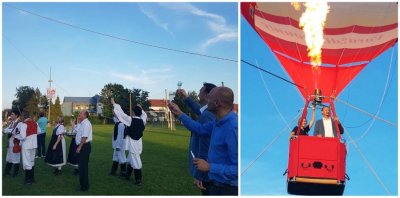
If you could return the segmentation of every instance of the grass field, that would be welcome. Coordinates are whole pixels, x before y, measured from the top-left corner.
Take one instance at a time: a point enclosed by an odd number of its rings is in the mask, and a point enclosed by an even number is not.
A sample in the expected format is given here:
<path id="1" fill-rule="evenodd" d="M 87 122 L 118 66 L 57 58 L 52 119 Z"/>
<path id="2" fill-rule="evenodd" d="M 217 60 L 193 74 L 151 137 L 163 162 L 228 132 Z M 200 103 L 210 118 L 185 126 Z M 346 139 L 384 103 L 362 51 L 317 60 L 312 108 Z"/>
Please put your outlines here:
<path id="1" fill-rule="evenodd" d="M 30 186 L 24 185 L 24 173 L 21 162 L 20 172 L 18 177 L 13 178 L 9 176 L 2 178 L 2 194 L 5 195 L 200 195 L 201 193 L 193 186 L 188 167 L 188 145 L 190 134 L 187 130 L 182 127 L 177 127 L 177 131 L 170 131 L 165 128 L 146 126 L 143 138 L 143 152 L 141 156 L 143 165 L 142 173 L 143 175 L 143 183 L 141 187 L 135 186 L 132 173 L 131 181 L 108 175 L 110 171 L 112 163 L 112 157 L 111 138 L 113 130 L 113 125 L 93 125 L 93 135 L 92 150 L 89 161 L 89 179 L 90 189 L 86 192 L 79 192 L 79 176 L 73 176 L 73 168 L 67 164 L 62 170 L 62 175 L 54 176 L 52 167 L 44 163 L 44 158 L 37 158 L 35 161 L 35 178 L 36 182 Z M 3 136 L 2 154 L 3 154 L 2 168 L 4 172 L 6 151 L 5 148 L 6 136 Z M 47 128 L 46 150 L 50 139 L 52 129 Z M 71 139 L 65 136 L 68 150 Z"/>

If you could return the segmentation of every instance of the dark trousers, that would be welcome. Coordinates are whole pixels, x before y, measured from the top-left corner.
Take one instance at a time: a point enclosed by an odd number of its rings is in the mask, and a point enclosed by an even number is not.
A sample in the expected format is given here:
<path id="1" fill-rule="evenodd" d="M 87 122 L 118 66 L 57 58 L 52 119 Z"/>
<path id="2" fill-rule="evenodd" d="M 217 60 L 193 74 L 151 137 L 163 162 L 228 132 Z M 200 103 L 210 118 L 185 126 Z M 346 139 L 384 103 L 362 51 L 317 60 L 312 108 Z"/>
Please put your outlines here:
<path id="1" fill-rule="evenodd" d="M 208 195 L 238 195 L 238 188 L 237 186 L 233 186 L 217 182 L 213 181 L 210 182 L 209 190 L 210 194 Z"/>
<path id="2" fill-rule="evenodd" d="M 211 183 L 209 182 L 204 182 L 203 180 L 202 184 L 203 182 L 203 186 L 207 189 L 205 190 L 201 190 L 203 196 L 211 195 L 210 194 L 210 189 Z"/>
<path id="3" fill-rule="evenodd" d="M 91 142 L 83 144 L 83 145 L 78 156 L 78 157 L 79 177 L 81 189 L 87 190 L 89 188 L 88 169 L 89 158 L 91 150 L 91 144 L 89 143 Z"/>
<path id="4" fill-rule="evenodd" d="M 37 145 L 38 149 L 37 156 L 45 156 L 46 152 L 45 145 L 46 133 L 42 133 L 42 134 L 37 135 Z"/>

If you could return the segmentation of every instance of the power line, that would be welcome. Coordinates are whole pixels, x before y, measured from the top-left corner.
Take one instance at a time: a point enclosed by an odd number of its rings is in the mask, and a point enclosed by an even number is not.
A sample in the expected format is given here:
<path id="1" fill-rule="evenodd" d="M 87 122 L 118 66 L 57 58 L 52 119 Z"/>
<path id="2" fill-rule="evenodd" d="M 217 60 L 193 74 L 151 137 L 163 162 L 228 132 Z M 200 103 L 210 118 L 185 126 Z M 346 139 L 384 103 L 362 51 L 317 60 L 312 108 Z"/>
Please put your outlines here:
<path id="1" fill-rule="evenodd" d="M 354 109 L 371 117 L 374 119 L 382 121 L 386 123 L 395 127 L 397 127 L 397 124 L 391 122 L 377 116 L 366 111 L 361 109 L 346 102 L 338 98 L 335 99 L 335 100 L 344 104 L 345 105 L 346 105 Z"/>
<path id="2" fill-rule="evenodd" d="M 41 73 L 47 78 L 48 78 L 47 74 L 39 67 L 32 61 L 17 47 L 7 36 L 3 34 L 3 36 L 16 51 L 29 63 L 33 66 Z M 70 95 L 70 93 L 60 85 L 58 83 L 52 82 L 58 86 L 58 88 L 62 89 L 65 93 Z"/>
<path id="3" fill-rule="evenodd" d="M 221 60 L 226 61 L 235 62 L 237 63 L 238 61 L 232 59 L 214 56 L 188 51 L 182 50 L 166 47 L 146 43 L 128 39 L 100 32 L 86 28 L 75 25 L 68 23 L 55 19 L 48 17 L 29 11 L 7 4 L 2 4 L 7 7 L 11 8 L 30 14 L 50 21 L 64 25 L 77 29 L 103 36 L 132 43 L 145 46 L 171 51 L 182 53 L 199 56 L 209 58 Z"/>
<path id="4" fill-rule="evenodd" d="M 264 155 L 267 150 L 280 138 L 283 133 L 288 131 L 289 127 L 299 116 L 302 112 L 300 110 L 299 112 L 290 123 L 283 128 L 275 137 L 263 150 L 246 168 L 241 172 L 241 176 L 243 176 L 255 163 L 262 155 Z"/>
<path id="5" fill-rule="evenodd" d="M 304 90 L 304 87 L 295 83 L 292 82 L 284 78 L 273 73 L 262 68 L 248 62 L 244 60 L 241 60 L 241 62 L 243 62 L 255 68 L 271 75 L 286 82 L 287 82 L 300 88 L 303 88 Z"/>
<path id="6" fill-rule="evenodd" d="M 350 141 L 356 149 L 364 161 L 367 166 L 370 170 L 373 175 L 377 180 L 381 186 L 385 191 L 388 195 L 392 195 L 391 194 L 389 190 L 383 182 L 379 176 L 376 172 L 375 170 L 369 162 L 365 156 L 362 152 L 361 150 L 351 136 L 350 133 L 349 134 L 345 128 L 345 132 L 347 136 L 348 136 L 351 141 Z"/>

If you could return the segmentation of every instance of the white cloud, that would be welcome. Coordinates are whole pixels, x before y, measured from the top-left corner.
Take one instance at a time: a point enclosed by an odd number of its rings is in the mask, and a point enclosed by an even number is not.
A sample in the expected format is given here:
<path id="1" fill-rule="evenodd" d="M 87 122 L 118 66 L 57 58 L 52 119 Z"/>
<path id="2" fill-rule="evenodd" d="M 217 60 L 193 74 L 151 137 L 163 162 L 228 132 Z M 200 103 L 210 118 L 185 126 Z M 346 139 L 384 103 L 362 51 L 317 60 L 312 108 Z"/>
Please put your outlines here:
<path id="1" fill-rule="evenodd" d="M 207 38 L 200 44 L 199 51 L 205 52 L 208 47 L 215 45 L 221 42 L 231 42 L 237 40 L 237 25 L 233 26 L 229 26 L 223 16 L 202 10 L 190 3 L 159 3 L 158 5 L 163 8 L 170 10 L 174 13 L 184 14 L 184 13 L 196 16 L 205 21 L 206 27 L 210 32 L 211 38 Z M 139 7 L 143 14 L 144 14 L 150 19 L 158 26 L 162 28 L 166 31 L 172 35 L 174 35 L 169 27 L 169 23 L 162 21 L 167 20 L 157 15 L 157 12 L 152 9 L 145 7 L 145 4 L 139 5 Z M 177 24 L 179 21 L 175 21 L 172 23 Z"/>
<path id="2" fill-rule="evenodd" d="M 123 73 L 112 71 L 110 72 L 111 76 L 127 81 L 134 83 L 146 85 L 151 85 L 160 83 L 160 81 L 164 81 L 170 77 L 169 74 L 172 70 L 171 68 L 167 67 L 166 68 L 162 68 L 142 69 L 138 68 L 134 70 L 138 71 L 137 74 L 133 74 Z"/>
<path id="3" fill-rule="evenodd" d="M 194 15 L 195 15 L 208 18 L 219 22 L 220 23 L 226 23 L 226 22 L 225 18 L 219 15 L 207 12 L 200 9 L 196 7 L 189 3 L 165 3 L 163 4 L 159 4 L 162 5 L 162 6 L 172 10 L 177 10 L 183 12 L 188 12 Z"/>
<path id="4" fill-rule="evenodd" d="M 230 27 L 224 24 L 220 24 L 213 22 L 208 22 L 208 26 L 211 27 L 209 28 L 218 34 L 212 38 L 209 39 L 201 45 L 200 49 L 202 50 L 200 51 L 204 51 L 210 46 L 220 42 L 224 42 L 236 41 L 238 37 L 238 34 L 236 29 L 232 27 Z"/>
<path id="5" fill-rule="evenodd" d="M 166 4 L 159 4 L 168 9 L 175 10 L 182 12 L 187 12 L 193 15 L 199 16 L 205 18 L 207 26 L 215 35 L 209 38 L 200 45 L 200 50 L 204 53 L 209 46 L 215 45 L 220 42 L 227 42 L 236 41 L 238 37 L 237 26 L 229 26 L 226 21 L 225 17 L 212 13 L 210 13 L 200 9 L 189 3 L 170 3 Z"/>
<path id="6" fill-rule="evenodd" d="M 143 6 L 139 5 L 139 7 L 140 11 L 144 14 L 158 26 L 165 30 L 166 31 L 171 35 L 174 36 L 173 32 L 168 28 L 169 24 L 165 22 L 162 22 L 160 18 L 154 13 L 151 10 L 147 9 Z"/>

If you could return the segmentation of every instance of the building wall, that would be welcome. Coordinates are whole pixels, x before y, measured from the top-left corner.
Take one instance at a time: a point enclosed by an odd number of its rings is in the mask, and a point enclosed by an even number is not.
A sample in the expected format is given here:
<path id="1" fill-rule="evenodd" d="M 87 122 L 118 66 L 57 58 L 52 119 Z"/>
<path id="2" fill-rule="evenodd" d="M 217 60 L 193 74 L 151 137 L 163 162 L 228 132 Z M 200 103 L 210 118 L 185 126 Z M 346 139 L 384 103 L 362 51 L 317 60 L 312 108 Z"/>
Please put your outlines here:
<path id="1" fill-rule="evenodd" d="M 72 114 L 72 102 L 65 102 L 61 104 L 61 110 L 64 116 L 71 116 Z"/>

